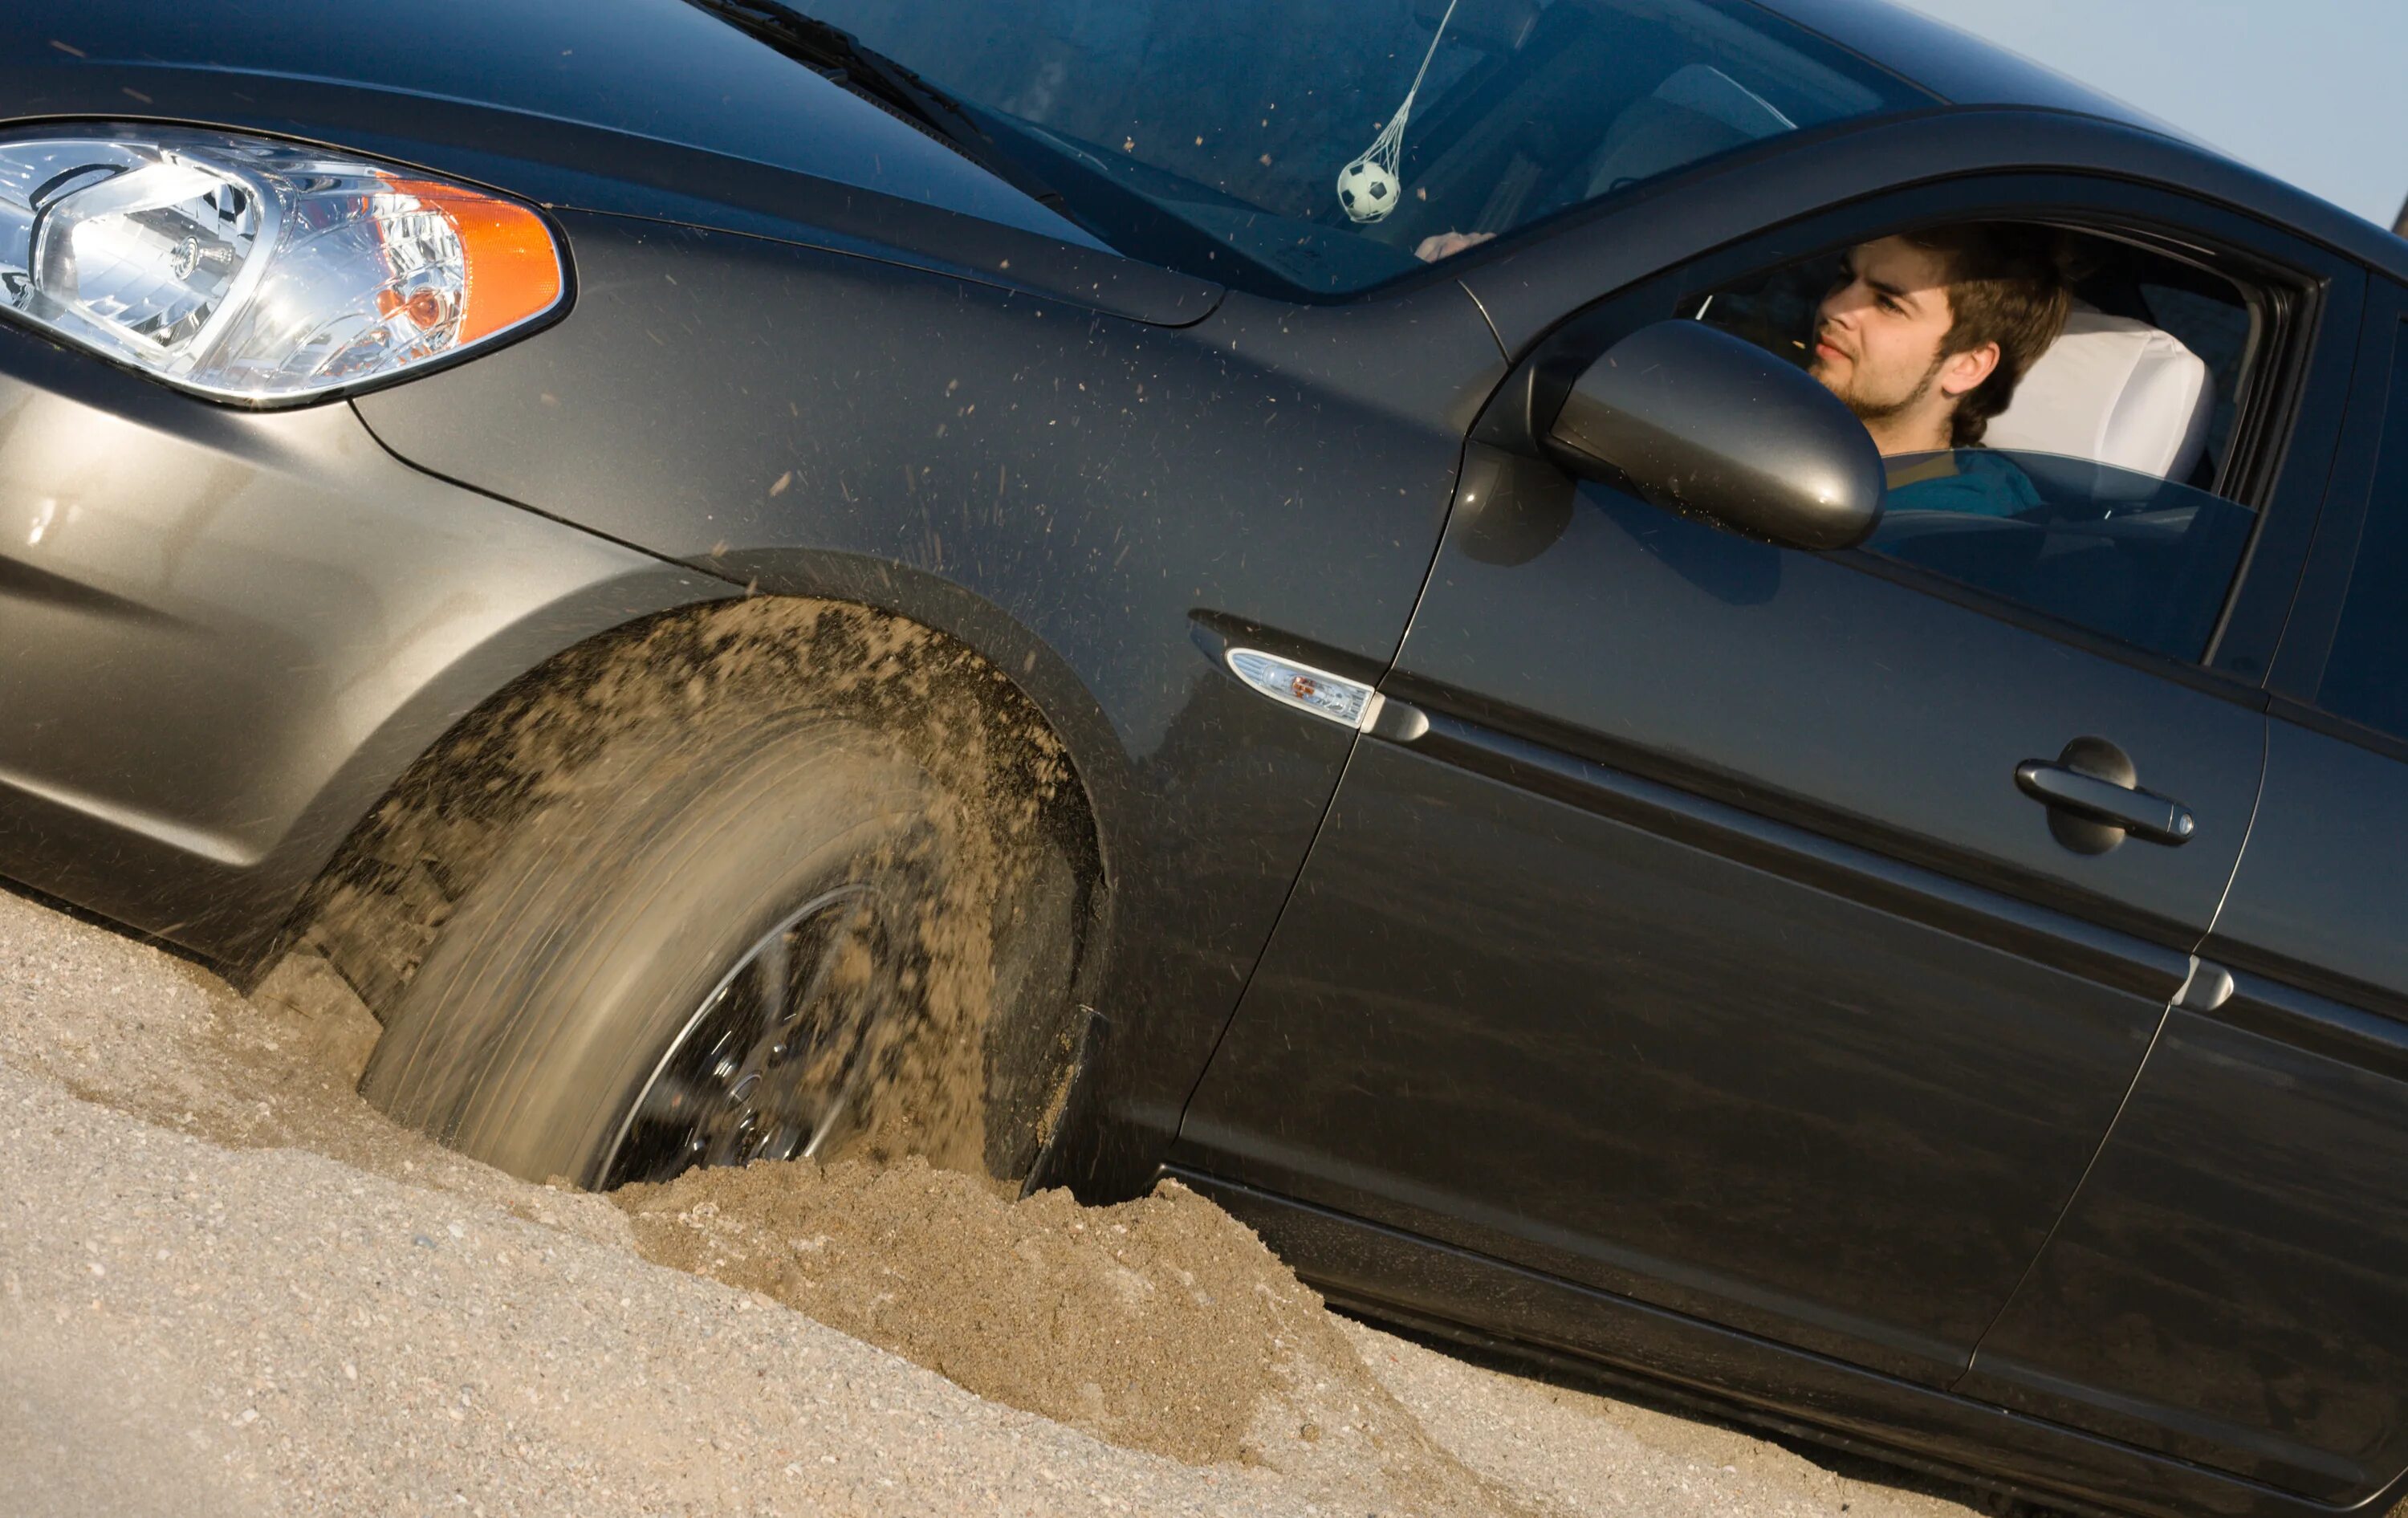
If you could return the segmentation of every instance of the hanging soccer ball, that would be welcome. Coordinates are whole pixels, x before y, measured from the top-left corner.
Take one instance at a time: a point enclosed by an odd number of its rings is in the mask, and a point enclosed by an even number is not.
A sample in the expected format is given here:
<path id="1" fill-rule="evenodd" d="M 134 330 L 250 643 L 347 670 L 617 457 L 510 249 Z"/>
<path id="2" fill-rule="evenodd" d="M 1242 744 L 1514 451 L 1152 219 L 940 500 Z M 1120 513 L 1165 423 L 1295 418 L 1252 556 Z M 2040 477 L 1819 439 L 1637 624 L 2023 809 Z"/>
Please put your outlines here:
<path id="1" fill-rule="evenodd" d="M 1393 212 L 1400 197 L 1399 180 L 1388 167 L 1368 157 L 1350 163 L 1340 174 L 1337 189 L 1342 207 L 1353 222 L 1367 223 L 1382 221 Z"/>
<path id="2" fill-rule="evenodd" d="M 1459 0 L 1450 0 L 1405 98 L 1364 154 L 1343 167 L 1336 187 L 1343 210 L 1356 224 L 1383 221 L 1396 209 L 1402 192 L 1401 171 L 1404 138 L 1415 99 Z"/>

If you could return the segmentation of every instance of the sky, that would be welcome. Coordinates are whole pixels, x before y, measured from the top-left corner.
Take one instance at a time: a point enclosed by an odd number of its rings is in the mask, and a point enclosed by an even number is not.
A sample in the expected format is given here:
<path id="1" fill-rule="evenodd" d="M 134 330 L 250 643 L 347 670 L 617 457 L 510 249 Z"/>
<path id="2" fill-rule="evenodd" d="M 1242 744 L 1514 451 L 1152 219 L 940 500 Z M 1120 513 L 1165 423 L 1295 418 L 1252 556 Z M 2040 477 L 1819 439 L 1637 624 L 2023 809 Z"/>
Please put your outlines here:
<path id="1" fill-rule="evenodd" d="M 2408 0 L 1899 0 L 1902 4 L 2003 45 L 2161 119 L 2208 144 L 2388 227 L 2408 197 Z"/>

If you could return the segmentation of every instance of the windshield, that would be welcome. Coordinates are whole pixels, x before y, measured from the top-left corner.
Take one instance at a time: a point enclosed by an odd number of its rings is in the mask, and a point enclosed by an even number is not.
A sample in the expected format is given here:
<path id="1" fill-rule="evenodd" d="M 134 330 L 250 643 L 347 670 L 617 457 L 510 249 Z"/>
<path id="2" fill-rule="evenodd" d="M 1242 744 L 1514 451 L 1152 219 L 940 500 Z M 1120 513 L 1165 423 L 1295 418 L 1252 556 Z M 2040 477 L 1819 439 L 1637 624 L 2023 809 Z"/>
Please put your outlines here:
<path id="1" fill-rule="evenodd" d="M 1127 253 L 1280 296 L 1359 292 L 1553 213 L 1769 136 L 1928 102 L 1904 83 L 1739 0 L 806 0 L 802 6 L 965 102 L 1008 150 L 1039 170 L 1078 217 Z"/>

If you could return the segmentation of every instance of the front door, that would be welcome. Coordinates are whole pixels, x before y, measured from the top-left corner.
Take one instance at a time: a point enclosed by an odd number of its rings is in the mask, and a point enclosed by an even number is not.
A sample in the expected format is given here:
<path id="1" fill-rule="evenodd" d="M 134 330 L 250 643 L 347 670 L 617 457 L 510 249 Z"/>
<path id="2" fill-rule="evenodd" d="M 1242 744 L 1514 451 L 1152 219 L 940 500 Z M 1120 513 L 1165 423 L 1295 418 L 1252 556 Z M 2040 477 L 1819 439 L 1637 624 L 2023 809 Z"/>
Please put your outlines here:
<path id="1" fill-rule="evenodd" d="M 2268 594 L 2287 597 L 2286 516 L 2323 483 L 2314 437 L 2293 451 L 2244 404 L 2221 420 L 2214 493 L 2096 472 L 2101 500 L 1967 535 L 1908 521 L 1867 550 L 1823 556 L 1756 543 L 1570 478 L 1534 454 L 1511 386 L 1478 434 L 1438 565 L 1384 694 L 1391 709 L 1358 748 L 1289 909 L 1182 1128 L 1181 1165 L 1933 1385 L 1954 1382 L 2063 1210 L 2126 1095 L 2232 875 L 2258 794 L 2267 725 L 2243 655 L 2211 651 L 2214 628 L 2253 625 L 2238 565 L 2254 539 Z M 1528 358 L 1523 374 L 1571 371 L 1645 322 L 1760 302 L 1783 265 L 1949 208 L 2004 216 L 2008 195 L 2043 197 L 2059 217 L 2082 189 L 2005 182 L 1929 192 L 1835 215 L 1669 275 L 1580 317 Z M 2102 754 L 2189 811 L 2195 829 L 2181 841 L 2086 832 L 2017 784 L 2028 761 L 2091 768 Z M 2304 359 L 2315 322 L 2284 328 Z"/>

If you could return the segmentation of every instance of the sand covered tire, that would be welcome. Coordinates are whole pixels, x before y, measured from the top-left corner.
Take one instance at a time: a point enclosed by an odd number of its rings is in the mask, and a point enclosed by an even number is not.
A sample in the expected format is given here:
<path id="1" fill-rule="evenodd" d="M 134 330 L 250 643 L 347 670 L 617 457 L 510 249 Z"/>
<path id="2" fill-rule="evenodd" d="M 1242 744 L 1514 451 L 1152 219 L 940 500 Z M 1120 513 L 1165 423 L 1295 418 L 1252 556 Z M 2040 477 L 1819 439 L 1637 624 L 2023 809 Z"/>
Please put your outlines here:
<path id="1" fill-rule="evenodd" d="M 390 1013 L 361 1092 L 396 1120 L 518 1176 L 601 1187 L 666 1178 L 692 1166 L 859 1153 L 921 1153 L 938 1163 L 1016 1177 L 1034 1161 L 1070 1071 L 1069 983 L 1079 891 L 1061 852 L 1039 839 L 998 838 L 976 798 L 955 794 L 898 746 L 861 721 L 823 712 L 767 713 L 714 721 L 707 729 L 625 734 L 562 796 L 520 821 L 444 924 Z"/>

